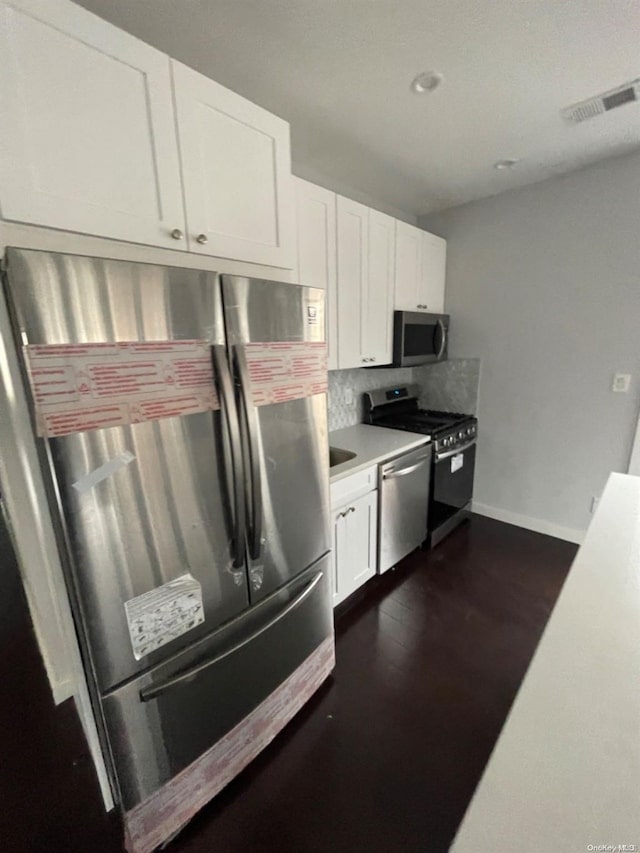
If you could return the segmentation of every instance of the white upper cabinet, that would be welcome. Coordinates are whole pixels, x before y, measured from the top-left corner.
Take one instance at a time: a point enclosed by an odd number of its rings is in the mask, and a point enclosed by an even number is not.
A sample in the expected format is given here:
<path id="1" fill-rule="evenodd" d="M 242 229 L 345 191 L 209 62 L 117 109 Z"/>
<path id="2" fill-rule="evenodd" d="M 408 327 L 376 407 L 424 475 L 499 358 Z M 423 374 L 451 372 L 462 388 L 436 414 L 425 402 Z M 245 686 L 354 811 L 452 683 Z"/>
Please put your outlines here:
<path id="1" fill-rule="evenodd" d="M 324 289 L 326 298 L 327 337 L 329 354 L 328 366 L 331 371 L 338 368 L 337 336 L 336 247 L 336 196 L 333 192 L 298 178 L 294 178 L 296 202 L 297 244 L 297 282 L 302 285 Z"/>
<path id="2" fill-rule="evenodd" d="M 419 294 L 419 301 L 425 305 L 425 310 L 434 313 L 444 313 L 446 257 L 446 240 L 430 233 L 422 231 L 422 240 L 421 290 Z"/>
<path id="3" fill-rule="evenodd" d="M 175 248 L 185 245 L 185 227 L 168 57 L 74 4 L 58 0 L 0 0 L 0 213 L 5 219 L 153 245 Z M 174 240 L 172 232 L 183 236 Z"/>
<path id="4" fill-rule="evenodd" d="M 392 342 L 393 278 L 395 251 L 395 232 L 393 219 L 354 201 L 338 196 L 337 201 L 337 249 L 338 263 L 337 278 L 338 300 L 338 365 L 340 369 L 390 363 Z"/>
<path id="5" fill-rule="evenodd" d="M 363 366 L 364 360 L 362 333 L 363 305 L 363 297 L 368 286 L 368 235 L 369 207 L 338 195 L 337 200 L 337 270 L 338 292 L 338 365 L 340 369 Z"/>
<path id="6" fill-rule="evenodd" d="M 426 311 L 430 313 L 442 313 L 444 308 L 446 250 L 446 240 L 401 221 L 396 221 L 395 310 L 418 311 Z"/>
<path id="7" fill-rule="evenodd" d="M 420 229 L 401 221 L 396 221 L 396 250 L 395 273 L 395 310 L 418 311 L 421 306 L 421 301 L 418 295 L 420 287 L 422 252 L 422 233 Z"/>
<path id="8" fill-rule="evenodd" d="M 372 209 L 369 212 L 368 237 L 368 285 L 363 295 L 362 316 L 362 356 L 374 363 L 381 364 L 390 363 L 392 356 L 392 329 L 394 282 L 395 244 L 395 222 L 393 218 Z"/>
<path id="9" fill-rule="evenodd" d="M 289 126 L 286 122 L 186 66 L 172 60 L 178 128 L 187 220 L 189 250 L 203 254 L 244 260 L 261 264 L 289 268 L 293 267 L 295 259 L 295 233 L 290 155 Z"/>

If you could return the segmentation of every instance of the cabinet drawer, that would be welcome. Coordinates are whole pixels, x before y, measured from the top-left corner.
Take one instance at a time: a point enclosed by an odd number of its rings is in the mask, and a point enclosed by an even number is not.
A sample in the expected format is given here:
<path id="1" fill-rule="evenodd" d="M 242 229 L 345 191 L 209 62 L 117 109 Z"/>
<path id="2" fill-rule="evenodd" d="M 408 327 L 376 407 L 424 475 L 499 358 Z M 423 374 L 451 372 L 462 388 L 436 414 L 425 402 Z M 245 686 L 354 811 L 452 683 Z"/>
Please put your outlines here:
<path id="1" fill-rule="evenodd" d="M 371 467 L 331 484 L 331 504 L 332 508 L 338 507 L 347 502 L 365 494 L 377 488 L 377 477 L 378 465 L 373 465 Z"/>

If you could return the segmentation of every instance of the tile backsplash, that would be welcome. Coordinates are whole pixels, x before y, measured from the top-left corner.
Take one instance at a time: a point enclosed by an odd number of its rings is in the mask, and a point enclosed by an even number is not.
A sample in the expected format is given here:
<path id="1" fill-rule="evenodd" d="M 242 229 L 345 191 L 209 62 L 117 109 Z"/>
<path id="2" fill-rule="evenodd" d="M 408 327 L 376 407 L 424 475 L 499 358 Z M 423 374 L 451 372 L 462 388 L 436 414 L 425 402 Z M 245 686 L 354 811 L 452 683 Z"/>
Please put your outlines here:
<path id="1" fill-rule="evenodd" d="M 452 412 L 459 412 L 469 414 L 477 414 L 480 373 L 480 359 L 455 358 L 443 362 L 413 368 L 413 381 L 421 386 L 422 392 L 419 401 L 420 407 Z"/>
<path id="2" fill-rule="evenodd" d="M 360 423 L 363 419 L 363 407 L 362 396 L 364 392 L 393 385 L 415 383 L 419 384 L 422 390 L 419 403 L 422 407 L 475 414 L 477 409 L 480 363 L 480 359 L 451 359 L 436 364 L 410 368 L 395 368 L 370 370 L 361 368 L 329 372 L 329 392 L 328 396 L 329 426 L 330 431 Z"/>

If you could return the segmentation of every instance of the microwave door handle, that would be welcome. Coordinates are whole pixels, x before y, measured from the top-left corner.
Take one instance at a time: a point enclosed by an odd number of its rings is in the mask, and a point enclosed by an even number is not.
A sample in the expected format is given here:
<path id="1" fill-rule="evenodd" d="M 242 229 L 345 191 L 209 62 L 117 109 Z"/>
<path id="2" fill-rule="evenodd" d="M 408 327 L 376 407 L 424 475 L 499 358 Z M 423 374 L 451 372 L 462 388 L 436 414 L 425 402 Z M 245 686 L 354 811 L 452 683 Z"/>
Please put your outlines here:
<path id="1" fill-rule="evenodd" d="M 238 569 L 244 565 L 245 500 L 242 467 L 242 457 L 239 436 L 239 424 L 232 379 L 224 345 L 213 345 L 212 350 L 212 358 L 219 392 L 222 420 L 226 428 L 231 455 L 230 464 L 233 483 L 233 502 L 234 506 L 232 547 L 233 567 Z"/>
<path id="2" fill-rule="evenodd" d="M 440 328 L 441 332 L 441 343 L 440 348 L 437 355 L 437 359 L 440 360 L 443 354 L 446 344 L 447 337 L 447 333 L 444 324 L 439 317 L 437 324 Z"/>
<path id="3" fill-rule="evenodd" d="M 248 485 L 247 492 L 251 497 L 249 502 L 249 552 L 253 560 L 260 558 L 261 549 L 263 508 L 258 435 L 258 427 L 256 409 L 252 398 L 251 384 L 244 347 L 236 344 L 233 349 L 239 378 L 241 409 L 245 427 L 245 433 L 247 444 L 247 472 L 250 479 Z"/>

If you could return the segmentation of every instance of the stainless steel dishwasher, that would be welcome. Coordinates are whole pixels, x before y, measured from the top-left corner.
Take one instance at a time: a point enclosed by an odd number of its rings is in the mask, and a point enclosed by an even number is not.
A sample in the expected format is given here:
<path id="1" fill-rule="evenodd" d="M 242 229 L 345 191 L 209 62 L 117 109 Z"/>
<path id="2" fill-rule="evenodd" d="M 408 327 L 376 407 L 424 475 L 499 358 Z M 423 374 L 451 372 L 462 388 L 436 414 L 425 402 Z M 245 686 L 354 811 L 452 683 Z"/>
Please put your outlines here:
<path id="1" fill-rule="evenodd" d="M 382 573 L 394 566 L 397 562 L 423 543 L 427 537 L 429 492 L 431 472 L 432 446 L 427 444 L 379 466 L 379 496 L 378 539 L 379 551 L 378 572 Z"/>

